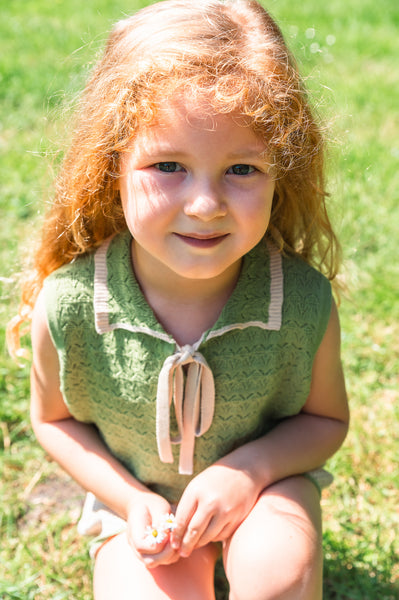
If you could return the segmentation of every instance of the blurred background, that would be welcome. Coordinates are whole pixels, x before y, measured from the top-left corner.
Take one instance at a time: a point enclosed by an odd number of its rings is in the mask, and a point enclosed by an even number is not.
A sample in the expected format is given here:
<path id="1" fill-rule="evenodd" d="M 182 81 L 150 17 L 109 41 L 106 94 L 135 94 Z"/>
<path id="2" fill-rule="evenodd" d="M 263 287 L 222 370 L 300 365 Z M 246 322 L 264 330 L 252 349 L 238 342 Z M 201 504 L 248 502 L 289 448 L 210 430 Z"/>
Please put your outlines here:
<path id="1" fill-rule="evenodd" d="M 397 0 L 330 0 L 270 0 L 263 3 L 277 19 L 307 81 L 314 106 L 329 128 L 329 210 L 343 246 L 344 260 L 341 277 L 346 285 L 340 308 L 342 326 L 343 358 L 352 413 L 351 429 L 344 446 L 328 465 L 336 477 L 333 486 L 323 493 L 325 566 L 324 600 L 391 600 L 399 598 L 399 475 L 399 262 L 397 255 L 399 212 L 399 5 Z M 91 596 L 91 567 L 85 540 L 77 538 L 76 528 L 82 492 L 39 448 L 29 426 L 29 361 L 18 367 L 8 355 L 5 344 L 5 324 L 17 311 L 20 274 L 51 194 L 53 176 L 68 141 L 71 109 L 95 60 L 103 46 L 112 23 L 150 2 L 119 0 L 0 0 L 0 426 L 0 599 L 90 600 Z"/>

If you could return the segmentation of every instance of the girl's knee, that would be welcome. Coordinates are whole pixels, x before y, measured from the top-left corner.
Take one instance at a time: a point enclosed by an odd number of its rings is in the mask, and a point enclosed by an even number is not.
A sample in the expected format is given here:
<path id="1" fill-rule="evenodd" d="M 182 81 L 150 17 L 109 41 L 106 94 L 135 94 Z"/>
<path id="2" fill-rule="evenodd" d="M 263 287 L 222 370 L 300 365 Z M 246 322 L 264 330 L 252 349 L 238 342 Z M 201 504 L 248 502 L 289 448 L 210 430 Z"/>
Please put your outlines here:
<path id="1" fill-rule="evenodd" d="M 216 549 L 212 547 L 205 547 L 197 550 L 188 559 L 181 559 L 174 564 L 159 566 L 153 569 L 147 569 L 144 564 L 133 551 L 129 545 L 125 534 L 120 534 L 105 544 L 98 552 L 95 565 L 93 588 L 95 600 L 112 600 L 116 598 L 120 600 L 162 600 L 166 598 L 173 598 L 177 600 L 214 600 L 213 583 L 213 574 L 217 553 Z"/>
<path id="2" fill-rule="evenodd" d="M 297 480 L 278 485 L 264 492 L 250 514 L 225 546 L 224 556 L 226 573 L 230 584 L 230 600 L 320 600 L 322 583 L 322 560 L 320 508 L 315 491 L 304 482 L 303 490 L 301 480 Z"/>
<path id="3" fill-rule="evenodd" d="M 227 567 L 227 574 L 230 586 L 230 600 L 322 600 L 322 565 L 321 552 L 308 552 L 305 547 L 303 552 L 295 555 L 291 552 L 287 551 L 285 555 L 278 553 L 274 556 L 258 555 L 255 560 L 248 560 L 243 562 L 241 569 L 236 567 L 234 575 Z"/>
<path id="4" fill-rule="evenodd" d="M 275 560 L 262 556 L 251 563 L 247 561 L 233 574 L 227 569 L 230 588 L 230 600 L 321 600 L 322 594 L 322 561 L 319 553 L 297 556 L 287 553 L 286 557 L 280 556 Z"/>

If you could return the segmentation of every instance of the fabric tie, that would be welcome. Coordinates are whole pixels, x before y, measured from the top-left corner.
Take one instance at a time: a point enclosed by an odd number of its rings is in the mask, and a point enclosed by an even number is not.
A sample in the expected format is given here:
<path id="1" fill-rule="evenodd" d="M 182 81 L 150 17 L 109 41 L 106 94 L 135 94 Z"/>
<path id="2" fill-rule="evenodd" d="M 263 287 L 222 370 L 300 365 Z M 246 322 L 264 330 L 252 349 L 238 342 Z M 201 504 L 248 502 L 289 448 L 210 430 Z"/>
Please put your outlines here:
<path id="1" fill-rule="evenodd" d="M 212 422 L 214 412 L 215 392 L 213 374 L 204 357 L 192 346 L 187 345 L 165 360 L 159 376 L 157 394 L 156 434 L 159 456 L 161 461 L 167 463 L 173 463 L 173 457 L 171 443 L 180 444 L 179 474 L 193 474 L 193 468 L 195 437 L 199 437 L 208 430 Z M 171 439 L 170 432 L 170 407 L 173 400 L 179 435 Z M 187 365 L 186 378 L 183 369 Z"/>

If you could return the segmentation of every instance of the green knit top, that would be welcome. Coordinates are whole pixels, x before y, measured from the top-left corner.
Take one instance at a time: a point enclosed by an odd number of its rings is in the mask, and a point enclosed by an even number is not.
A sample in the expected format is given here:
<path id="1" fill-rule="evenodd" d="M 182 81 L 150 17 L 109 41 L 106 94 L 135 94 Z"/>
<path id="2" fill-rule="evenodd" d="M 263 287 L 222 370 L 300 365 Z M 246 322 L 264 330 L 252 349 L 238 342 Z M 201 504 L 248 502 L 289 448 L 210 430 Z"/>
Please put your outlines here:
<path id="1" fill-rule="evenodd" d="M 49 329 L 59 356 L 61 390 L 68 409 L 77 420 L 95 424 L 107 447 L 140 481 L 172 502 L 177 502 L 191 478 L 231 450 L 268 432 L 282 419 L 299 413 L 306 401 L 310 388 L 313 359 L 327 327 L 331 309 L 331 286 L 326 278 L 299 258 L 282 256 L 274 247 L 262 242 L 244 257 L 239 279 L 234 290 L 213 327 L 204 333 L 193 347 L 180 348 L 171 336 L 164 330 L 146 301 L 135 278 L 130 257 L 131 235 L 126 231 L 109 239 L 95 252 L 80 257 L 51 274 L 44 283 Z M 187 387 L 192 385 L 193 404 L 189 407 Z M 193 432 L 183 423 L 192 420 Z M 175 396 L 180 393 L 180 408 Z M 194 375 L 188 374 L 192 365 Z"/>

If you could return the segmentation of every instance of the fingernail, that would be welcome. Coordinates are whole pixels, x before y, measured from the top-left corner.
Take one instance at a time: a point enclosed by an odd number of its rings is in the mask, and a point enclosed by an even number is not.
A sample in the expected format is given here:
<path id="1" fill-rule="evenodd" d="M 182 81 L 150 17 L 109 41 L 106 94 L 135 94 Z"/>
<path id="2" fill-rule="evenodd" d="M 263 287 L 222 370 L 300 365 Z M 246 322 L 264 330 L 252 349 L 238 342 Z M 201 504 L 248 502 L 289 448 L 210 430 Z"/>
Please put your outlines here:
<path id="1" fill-rule="evenodd" d="M 172 533 L 170 540 L 171 547 L 175 550 L 179 549 L 181 545 L 181 540 Z"/>

